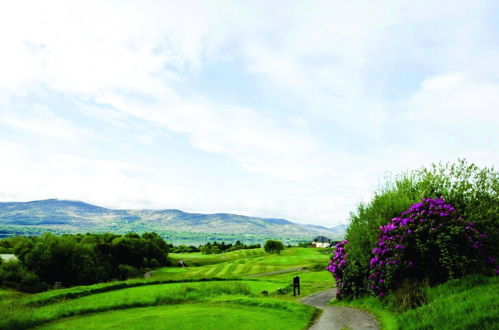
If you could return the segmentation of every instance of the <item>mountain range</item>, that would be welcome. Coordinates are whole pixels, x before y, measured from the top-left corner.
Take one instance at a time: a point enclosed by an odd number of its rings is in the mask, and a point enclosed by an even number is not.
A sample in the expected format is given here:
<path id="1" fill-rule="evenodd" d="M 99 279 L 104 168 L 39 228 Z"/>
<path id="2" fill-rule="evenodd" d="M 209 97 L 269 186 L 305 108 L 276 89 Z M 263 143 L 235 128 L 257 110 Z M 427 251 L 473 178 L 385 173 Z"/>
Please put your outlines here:
<path id="1" fill-rule="evenodd" d="M 25 202 L 0 202 L 0 226 L 15 228 L 30 228 L 40 230 L 48 229 L 64 232 L 115 232 L 122 233 L 132 231 L 136 232 L 157 231 L 200 233 L 247 234 L 269 237 L 284 238 L 311 238 L 320 235 L 335 239 L 339 239 L 343 237 L 346 225 L 341 225 L 329 228 L 316 225 L 299 224 L 283 219 L 254 217 L 223 213 L 210 214 L 190 213 L 174 209 L 158 210 L 142 210 L 110 209 L 78 201 L 49 199 L 44 200 Z"/>

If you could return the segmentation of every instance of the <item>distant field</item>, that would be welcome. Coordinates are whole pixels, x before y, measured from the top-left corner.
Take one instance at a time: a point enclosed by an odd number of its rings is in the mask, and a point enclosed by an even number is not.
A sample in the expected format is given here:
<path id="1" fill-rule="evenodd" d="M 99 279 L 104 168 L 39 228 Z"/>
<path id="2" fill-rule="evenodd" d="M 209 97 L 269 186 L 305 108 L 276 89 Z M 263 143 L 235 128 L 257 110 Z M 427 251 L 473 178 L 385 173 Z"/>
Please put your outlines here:
<path id="1" fill-rule="evenodd" d="M 290 248 L 277 255 L 266 254 L 262 249 L 242 250 L 216 255 L 203 255 L 199 253 L 170 255 L 173 261 L 184 260 L 190 267 L 169 267 L 157 269 L 151 279 L 131 279 L 127 281 L 106 283 L 55 290 L 36 294 L 17 294 L 11 291 L 0 291 L 0 314 L 7 316 L 0 320 L 0 328 L 12 328 L 21 329 L 36 326 L 49 329 L 86 328 L 105 329 L 167 328 L 184 329 L 305 329 L 315 313 L 313 308 L 292 302 L 300 298 L 292 296 L 291 284 L 293 276 L 301 276 L 302 295 L 314 293 L 333 286 L 332 275 L 324 270 L 329 258 L 327 249 Z M 268 291 L 269 297 L 262 296 L 261 291 Z M 163 283 L 166 281 L 184 281 L 180 283 Z"/>
<path id="2" fill-rule="evenodd" d="M 202 255 L 201 253 L 183 254 L 172 254 L 171 258 L 176 264 L 179 260 L 183 260 L 187 265 L 202 265 L 199 267 L 191 267 L 183 268 L 181 272 L 176 268 L 163 268 L 155 273 L 154 277 L 160 277 L 166 274 L 176 273 L 181 277 L 189 278 L 190 277 L 198 278 L 203 277 L 227 277 L 242 276 L 270 272 L 281 271 L 292 268 L 310 267 L 315 264 L 323 264 L 325 268 L 329 259 L 326 249 L 298 248 L 291 248 L 282 251 L 281 255 L 270 255 L 265 253 L 263 249 L 241 250 L 218 255 Z"/>
<path id="3" fill-rule="evenodd" d="M 220 263 L 238 259 L 249 258 L 257 256 L 262 256 L 267 255 L 263 249 L 249 249 L 247 250 L 239 250 L 226 253 L 218 254 L 213 254 L 205 255 L 200 252 L 190 253 L 173 253 L 169 254 L 169 259 L 171 259 L 174 266 L 182 259 L 188 266 L 200 266 L 210 264 Z"/>

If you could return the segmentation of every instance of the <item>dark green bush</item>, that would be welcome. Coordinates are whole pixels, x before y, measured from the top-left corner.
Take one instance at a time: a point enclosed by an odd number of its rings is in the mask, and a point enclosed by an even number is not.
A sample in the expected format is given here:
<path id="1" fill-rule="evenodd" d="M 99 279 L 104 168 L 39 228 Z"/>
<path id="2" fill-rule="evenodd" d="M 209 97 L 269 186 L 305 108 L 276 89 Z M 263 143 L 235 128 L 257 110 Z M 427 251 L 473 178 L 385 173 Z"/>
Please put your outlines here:
<path id="1" fill-rule="evenodd" d="M 265 244 L 264 245 L 264 250 L 268 253 L 274 254 L 272 253 L 280 254 L 281 250 L 285 249 L 284 248 L 284 246 L 282 242 L 281 241 L 273 240 L 267 240 Z"/>
<path id="2" fill-rule="evenodd" d="M 124 264 L 120 264 L 118 267 L 119 279 L 121 280 L 125 280 L 132 277 L 136 277 L 142 275 L 142 271 L 141 271 L 134 267 L 129 265 Z"/>
<path id="3" fill-rule="evenodd" d="M 40 281 L 37 275 L 32 272 L 28 271 L 19 261 L 15 260 L 4 261 L 0 266 L 0 285 L 14 288 L 18 290 L 31 293 L 46 290 L 47 286 L 46 283 Z"/>

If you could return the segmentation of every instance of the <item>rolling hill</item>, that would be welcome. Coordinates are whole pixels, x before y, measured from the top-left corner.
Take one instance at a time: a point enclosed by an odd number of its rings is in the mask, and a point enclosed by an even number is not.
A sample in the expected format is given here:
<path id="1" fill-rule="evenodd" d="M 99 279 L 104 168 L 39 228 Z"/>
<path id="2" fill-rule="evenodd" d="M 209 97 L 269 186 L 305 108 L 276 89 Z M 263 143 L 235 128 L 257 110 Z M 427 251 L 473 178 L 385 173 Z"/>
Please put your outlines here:
<path id="1" fill-rule="evenodd" d="M 106 231 L 122 233 L 132 231 L 136 232 L 153 231 L 168 231 L 198 233 L 249 234 L 268 237 L 285 238 L 311 238 L 318 235 L 322 235 L 335 239 L 341 238 L 344 233 L 345 226 L 342 225 L 330 228 L 314 225 L 299 224 L 283 219 L 253 217 L 223 213 L 209 214 L 189 213 L 174 209 L 162 210 L 138 210 L 110 209 L 78 201 L 50 199 L 41 201 L 19 202 L 0 202 L 0 226 L 58 230 L 64 232 L 102 232 Z"/>

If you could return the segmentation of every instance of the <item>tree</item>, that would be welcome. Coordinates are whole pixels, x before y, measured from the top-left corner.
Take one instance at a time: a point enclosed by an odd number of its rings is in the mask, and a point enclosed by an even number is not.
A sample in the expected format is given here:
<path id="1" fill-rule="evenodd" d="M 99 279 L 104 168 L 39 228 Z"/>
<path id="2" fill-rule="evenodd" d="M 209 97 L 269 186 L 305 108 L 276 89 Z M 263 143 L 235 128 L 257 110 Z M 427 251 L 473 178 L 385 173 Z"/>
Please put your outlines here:
<path id="1" fill-rule="evenodd" d="M 272 253 L 280 254 L 280 253 L 284 248 L 284 246 L 282 242 L 281 241 L 273 240 L 267 240 L 265 244 L 264 245 L 264 250 L 268 253 L 274 254 Z"/>

